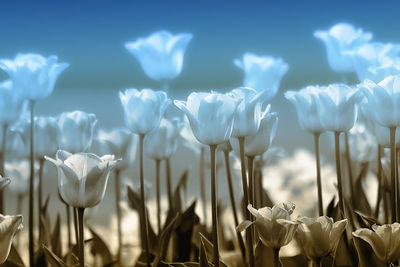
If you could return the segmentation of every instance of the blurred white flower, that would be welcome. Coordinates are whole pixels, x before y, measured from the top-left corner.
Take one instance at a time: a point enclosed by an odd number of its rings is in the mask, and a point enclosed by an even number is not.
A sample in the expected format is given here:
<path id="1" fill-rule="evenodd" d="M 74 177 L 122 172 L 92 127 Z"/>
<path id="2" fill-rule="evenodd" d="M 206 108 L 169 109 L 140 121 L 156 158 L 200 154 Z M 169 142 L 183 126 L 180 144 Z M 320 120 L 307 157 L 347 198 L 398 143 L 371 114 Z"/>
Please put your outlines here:
<path id="1" fill-rule="evenodd" d="M 277 113 L 268 113 L 261 121 L 260 126 L 258 130 L 255 134 L 246 136 L 244 142 L 244 151 L 246 156 L 254 156 L 261 155 L 267 151 L 273 140 L 275 136 L 278 124 L 278 118 Z M 240 149 L 239 142 L 238 138 L 231 138 L 230 142 L 234 151 L 239 155 L 240 153 Z"/>
<path id="2" fill-rule="evenodd" d="M 236 99 L 231 96 L 214 92 L 208 93 L 200 93 L 192 92 L 186 101 L 181 101 L 175 100 L 174 104 L 185 113 L 190 123 L 190 125 L 194 135 L 199 142 L 208 145 L 217 145 L 229 140 L 232 132 L 234 115 L 239 103 Z"/>
<path id="3" fill-rule="evenodd" d="M 360 46 L 368 42 L 372 39 L 373 35 L 369 32 L 365 32 L 361 29 L 356 29 L 353 25 L 346 23 L 338 23 L 326 31 L 319 30 L 314 32 L 314 36 L 324 42 L 326 49 L 327 56 L 329 65 L 334 71 L 339 72 L 350 72 L 354 71 L 354 68 L 352 56 L 344 52 L 355 50 Z"/>
<path id="4" fill-rule="evenodd" d="M 71 206 L 77 208 L 89 208 L 97 205 L 102 201 L 105 192 L 110 171 L 117 164 L 118 160 L 114 160 L 114 155 L 106 155 L 99 157 L 94 154 L 81 152 L 74 154 L 61 150 L 58 150 L 56 154 L 56 160 L 45 156 L 45 159 L 53 163 L 57 167 L 58 173 L 58 186 L 60 194 L 64 201 Z"/>
<path id="5" fill-rule="evenodd" d="M 244 72 L 244 77 L 243 86 L 252 88 L 258 91 L 266 91 L 266 99 L 270 99 L 274 97 L 277 93 L 279 89 L 281 78 L 286 74 L 289 69 L 288 65 L 283 59 L 279 58 L 261 56 L 257 56 L 251 53 L 244 53 L 242 61 L 236 58 L 233 63 Z"/>
<path id="6" fill-rule="evenodd" d="M 349 135 L 349 139 L 350 155 L 352 160 L 356 160 L 358 162 L 367 162 L 372 161 L 375 157 L 376 159 L 377 151 L 376 137 L 366 128 L 366 126 L 358 122 L 352 128 L 349 132 L 348 137 Z M 388 129 L 384 129 L 388 132 Z"/>
<path id="7" fill-rule="evenodd" d="M 193 36 L 191 33 L 184 33 L 173 35 L 167 31 L 158 31 L 145 38 L 140 38 L 134 42 L 129 42 L 125 44 L 125 48 L 134 56 L 139 60 L 142 68 L 148 77 L 154 80 L 161 81 L 167 81 L 176 78 L 181 73 L 185 51 L 188 44 Z"/>
<path id="8" fill-rule="evenodd" d="M 23 110 L 24 105 L 24 101 L 20 97 L 13 88 L 11 80 L 7 80 L 0 83 L 0 123 L 6 125 L 10 125 L 19 119 Z"/>
<path id="9" fill-rule="evenodd" d="M 5 216 L 1 214 L 0 215 L 0 264 L 4 263 L 7 259 L 9 255 L 13 239 L 15 235 L 19 231 L 22 229 L 23 216 L 21 215 L 9 216 L 7 215 Z"/>
<path id="10" fill-rule="evenodd" d="M 230 141 L 227 141 L 223 143 L 218 145 L 217 148 L 218 149 L 224 152 L 228 152 L 232 151 L 232 147 L 230 143 Z"/>
<path id="11" fill-rule="evenodd" d="M 299 123 L 303 130 L 307 131 L 311 133 L 321 133 L 325 132 L 325 130 L 321 123 L 319 114 L 318 113 L 317 103 L 316 98 L 312 96 L 319 93 L 317 92 L 325 89 L 318 86 L 308 86 L 298 91 L 289 91 L 285 92 L 285 97 L 295 106 L 297 113 Z"/>
<path id="12" fill-rule="evenodd" d="M 9 185 L 11 181 L 10 178 L 2 177 L 0 175 L 0 190 L 2 190 Z"/>
<path id="13" fill-rule="evenodd" d="M 183 126 L 180 132 L 181 137 L 182 137 L 184 142 L 183 143 L 186 147 L 190 149 L 194 152 L 199 155 L 201 153 L 201 149 L 208 149 L 205 145 L 199 142 L 194 135 L 189 122 L 186 116 L 184 116 L 183 121 Z"/>
<path id="14" fill-rule="evenodd" d="M 11 161 L 5 161 L 5 175 L 11 179 L 10 185 L 6 188 L 10 190 L 10 191 L 16 195 L 20 195 L 23 196 L 28 194 L 29 190 L 30 166 L 30 162 L 27 160 L 15 160 Z M 35 179 L 34 184 L 35 189 L 38 185 L 38 179 Z M 38 164 L 35 164 L 35 174 L 38 170 Z"/>
<path id="15" fill-rule="evenodd" d="M 353 126 L 357 117 L 357 104 L 361 101 L 364 96 L 360 89 L 352 89 L 352 88 L 344 84 L 331 84 L 324 90 L 320 90 L 317 95 L 313 95 L 317 103 L 317 108 L 321 123 L 327 131 L 338 132 L 344 132 L 350 130 Z"/>
<path id="16" fill-rule="evenodd" d="M 167 108 L 171 102 L 166 93 L 162 91 L 154 91 L 150 89 L 143 89 L 140 91 L 136 89 L 126 89 L 124 93 L 120 92 L 119 95 L 124 112 L 125 124 L 131 131 L 137 134 L 147 134 L 158 127 L 163 116 Z"/>
<path id="17" fill-rule="evenodd" d="M 147 134 L 144 140 L 144 151 L 147 156 L 153 159 L 158 160 L 163 160 L 171 157 L 176 151 L 178 144 L 178 140 L 182 126 L 180 119 L 176 118 L 170 120 L 163 118 L 160 123 L 159 127 Z"/>
<path id="18" fill-rule="evenodd" d="M 58 63 L 57 60 L 58 60 L 57 56 L 50 56 L 46 58 L 39 54 L 17 54 L 14 60 L 4 59 L 0 60 L 0 68 L 4 70 L 9 76 L 13 83 L 13 87 L 17 94 L 24 99 L 35 100 L 46 98 L 52 93 L 58 76 L 70 65 L 66 63 Z"/>
<path id="19" fill-rule="evenodd" d="M 94 132 L 97 121 L 95 114 L 89 114 L 82 111 L 75 111 L 71 112 L 64 112 L 59 116 L 58 121 L 58 125 L 60 130 L 59 141 L 59 149 L 67 150 L 73 153 L 81 152 L 85 152 L 89 150 L 92 144 L 94 136 Z"/>

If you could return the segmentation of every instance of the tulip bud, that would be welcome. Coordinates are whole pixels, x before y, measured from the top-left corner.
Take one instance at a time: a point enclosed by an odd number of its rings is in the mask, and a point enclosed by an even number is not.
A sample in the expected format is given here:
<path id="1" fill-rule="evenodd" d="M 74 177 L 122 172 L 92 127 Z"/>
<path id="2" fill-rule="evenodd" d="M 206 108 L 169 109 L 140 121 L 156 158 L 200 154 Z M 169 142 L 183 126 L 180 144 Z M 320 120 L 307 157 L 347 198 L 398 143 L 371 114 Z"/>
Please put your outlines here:
<path id="1" fill-rule="evenodd" d="M 9 255 L 13 239 L 13 238 L 17 232 L 21 230 L 23 226 L 22 225 L 23 219 L 22 215 L 9 216 L 5 216 L 1 214 L 0 215 L 0 264 L 3 264 L 7 259 Z"/>

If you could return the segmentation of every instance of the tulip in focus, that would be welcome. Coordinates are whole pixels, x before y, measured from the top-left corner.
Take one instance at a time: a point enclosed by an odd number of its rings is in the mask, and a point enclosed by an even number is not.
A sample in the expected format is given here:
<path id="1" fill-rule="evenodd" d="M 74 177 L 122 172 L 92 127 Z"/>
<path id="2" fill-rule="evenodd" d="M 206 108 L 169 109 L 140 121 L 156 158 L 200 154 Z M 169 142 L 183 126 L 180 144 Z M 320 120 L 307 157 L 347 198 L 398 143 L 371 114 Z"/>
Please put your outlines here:
<path id="1" fill-rule="evenodd" d="M 281 78 L 286 74 L 289 69 L 288 65 L 283 59 L 279 58 L 261 56 L 257 56 L 251 53 L 244 53 L 242 61 L 236 58 L 233 63 L 238 67 L 244 71 L 244 77 L 243 86 L 252 88 L 258 91 L 266 91 L 266 99 L 270 99 L 274 97 L 277 93 L 279 89 Z"/>
<path id="2" fill-rule="evenodd" d="M 134 42 L 129 42 L 125 44 L 125 48 L 134 56 L 137 58 L 140 63 L 142 68 L 148 77 L 154 80 L 161 81 L 168 81 L 174 79 L 181 73 L 185 51 L 187 46 L 191 40 L 193 36 L 191 33 L 184 33 L 173 35 L 167 31 L 158 31 L 145 38 L 140 38 Z"/>
<path id="3" fill-rule="evenodd" d="M 58 119 L 58 125 L 60 130 L 59 141 L 59 148 L 65 150 L 69 151 L 72 153 L 85 152 L 89 150 L 92 144 L 94 137 L 94 133 L 97 122 L 96 115 L 87 113 L 82 111 L 75 111 L 71 112 L 65 112 L 61 113 Z"/>
<path id="4" fill-rule="evenodd" d="M 74 154 L 61 150 L 58 150 L 56 154 L 56 160 L 45 156 L 45 159 L 53 163 L 57 167 L 58 173 L 58 186 L 61 196 L 66 203 L 71 206 L 77 208 L 88 208 L 96 206 L 100 203 L 104 196 L 110 171 L 117 164 L 118 160 L 114 160 L 114 155 L 106 155 L 99 157 L 94 154 L 81 152 Z"/>
<path id="5" fill-rule="evenodd" d="M 34 101 L 46 98 L 51 94 L 53 90 L 58 76 L 70 65 L 67 63 L 59 63 L 57 56 L 50 56 L 46 58 L 39 54 L 18 54 L 13 61 L 6 59 L 0 60 L 0 68 L 4 70 L 9 76 L 12 81 L 14 89 L 19 96 L 24 99 L 28 99 Z"/>
<path id="6" fill-rule="evenodd" d="M 319 30 L 314 32 L 314 36 L 322 41 L 325 45 L 327 54 L 328 62 L 331 68 L 336 72 L 349 72 L 354 71 L 352 56 L 345 52 L 350 51 L 357 49 L 360 46 L 368 42 L 372 39 L 373 35 L 369 32 L 365 32 L 361 29 L 356 29 L 353 25 L 346 23 L 338 23 L 328 30 L 326 31 Z"/>
<path id="7" fill-rule="evenodd" d="M 23 226 L 22 225 L 23 219 L 22 215 L 9 216 L 5 216 L 1 214 L 0 215 L 0 264 L 2 264 L 6 261 L 8 257 L 10 252 L 13 239 L 13 238 L 17 232 L 21 230 Z"/>

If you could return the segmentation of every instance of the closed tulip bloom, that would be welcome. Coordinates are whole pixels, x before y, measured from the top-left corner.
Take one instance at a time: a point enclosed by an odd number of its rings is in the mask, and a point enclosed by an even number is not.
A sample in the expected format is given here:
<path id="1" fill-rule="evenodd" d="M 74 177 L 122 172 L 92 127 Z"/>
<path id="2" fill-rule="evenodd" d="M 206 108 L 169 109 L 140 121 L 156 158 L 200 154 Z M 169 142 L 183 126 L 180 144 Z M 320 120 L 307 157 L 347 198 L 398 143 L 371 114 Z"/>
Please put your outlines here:
<path id="1" fill-rule="evenodd" d="M 70 65 L 66 63 L 58 63 L 57 60 L 58 60 L 57 56 L 50 56 L 46 58 L 39 54 L 18 54 L 13 61 L 6 59 L 0 60 L 0 68 L 4 70 L 9 76 L 13 83 L 13 87 L 17 94 L 19 94 L 22 98 L 32 100 L 44 99 L 52 93 L 58 76 Z"/>
<path id="2" fill-rule="evenodd" d="M 245 137 L 244 144 L 244 151 L 246 156 L 254 156 L 261 155 L 268 150 L 275 136 L 278 123 L 278 118 L 277 113 L 268 113 L 262 120 L 258 131 L 253 135 L 249 135 Z M 231 138 L 230 141 L 234 151 L 238 154 L 240 154 L 240 150 L 238 138 Z"/>
<path id="3" fill-rule="evenodd" d="M 302 249 L 304 254 L 307 258 L 311 260 L 315 260 L 320 259 L 329 255 L 335 255 L 336 249 L 338 245 L 343 232 L 345 230 L 347 223 L 347 219 L 342 220 L 334 223 L 333 219 L 326 216 L 321 216 L 317 218 L 301 217 L 297 219 L 299 223 L 295 237 Z"/>
<path id="4" fill-rule="evenodd" d="M 259 209 L 254 209 L 250 203 L 248 206 L 248 208 L 251 213 L 255 218 L 255 221 L 252 222 L 246 221 L 240 224 L 237 228 L 238 231 L 242 231 L 246 228 L 253 224 L 258 233 L 259 237 L 264 245 L 271 248 L 278 249 L 288 244 L 292 239 L 295 233 L 298 226 L 298 223 L 290 220 L 290 215 L 294 209 L 294 204 L 283 204 L 277 205 L 272 208 L 266 207 Z"/>
<path id="5" fill-rule="evenodd" d="M 13 89 L 11 79 L 6 81 L 0 82 L 0 123 L 3 124 L 9 125 L 13 123 L 19 119 L 23 110 L 23 105 L 24 101 L 19 96 Z"/>
<path id="6" fill-rule="evenodd" d="M 307 87 L 298 91 L 289 91 L 285 92 L 285 97 L 295 106 L 297 113 L 299 123 L 303 130 L 312 133 L 321 133 L 325 132 L 325 130 L 321 123 L 319 113 L 318 115 L 317 101 L 313 95 L 318 94 L 319 91 L 325 89 L 318 86 L 307 86 Z"/>
<path id="7" fill-rule="evenodd" d="M 371 81 L 366 81 L 360 86 L 365 94 L 367 98 L 368 102 L 367 106 L 370 111 L 374 121 L 383 126 L 388 128 L 400 126 L 400 111 L 398 108 L 400 104 L 400 76 L 389 76 L 377 84 Z"/>
<path id="8" fill-rule="evenodd" d="M 327 31 L 323 31 L 319 30 L 314 32 L 314 36 L 324 42 L 326 49 L 329 66 L 336 72 L 349 72 L 354 71 L 354 68 L 352 56 L 345 52 L 351 51 L 368 42 L 372 39 L 373 35 L 369 32 L 365 32 L 361 29 L 356 29 L 353 25 L 346 23 L 338 23 L 331 28 Z"/>
<path id="9" fill-rule="evenodd" d="M 397 262 L 400 254 L 400 223 L 394 223 L 392 224 L 387 224 L 379 226 L 373 224 L 372 229 L 362 228 L 357 230 L 353 233 L 353 237 L 361 239 L 368 243 L 379 260 L 390 265 L 391 264 Z"/>
<path id="10" fill-rule="evenodd" d="M 137 134 L 147 134 L 158 127 L 163 116 L 167 108 L 171 102 L 166 93 L 162 91 L 154 91 L 150 89 L 144 89 L 140 91 L 136 89 L 126 89 L 124 93 L 120 92 L 119 95 L 124 112 L 125 124 L 131 131 Z"/>
<path id="11" fill-rule="evenodd" d="M 6 187 L 8 186 L 8 185 L 11 181 L 9 178 L 3 177 L 0 176 L 0 190 L 2 190 Z"/>
<path id="12" fill-rule="evenodd" d="M 45 159 L 53 163 L 57 167 L 58 173 L 58 186 L 61 197 L 69 205 L 76 208 L 89 208 L 98 205 L 103 199 L 106 188 L 109 175 L 112 168 L 117 164 L 118 160 L 114 160 L 114 155 L 106 155 L 99 157 L 94 154 L 81 152 L 74 154 L 61 150 L 56 152 L 56 160 L 45 156 Z"/>
<path id="13" fill-rule="evenodd" d="M 262 107 L 264 103 L 265 99 L 265 92 L 261 92 L 257 93 L 254 89 L 243 87 L 232 90 L 232 91 L 227 94 L 236 99 L 239 103 L 234 116 L 234 122 L 231 137 L 240 137 L 250 135 L 254 135 L 259 129 L 261 120 L 265 117 L 270 108 L 269 104 L 265 110 L 266 111 L 262 111 Z"/>
<path id="14" fill-rule="evenodd" d="M 362 100 L 363 94 L 360 90 L 351 88 L 344 84 L 331 84 L 324 90 L 319 91 L 318 95 L 314 95 L 317 102 L 317 108 L 321 123 L 327 131 L 342 132 L 350 130 L 354 125 L 357 115 L 357 108 L 356 104 Z"/>
<path id="15" fill-rule="evenodd" d="M 283 59 L 266 56 L 258 56 L 254 54 L 250 53 L 245 53 L 242 60 L 236 59 L 234 60 L 234 64 L 241 69 L 244 73 L 244 77 L 243 86 L 253 88 L 258 91 L 266 91 L 267 93 L 266 98 L 269 99 L 275 96 L 279 89 L 281 78 L 286 74 L 289 69 L 288 65 Z"/>
<path id="16" fill-rule="evenodd" d="M 167 31 L 158 31 L 145 38 L 140 38 L 134 42 L 129 42 L 125 44 L 125 48 L 134 56 L 139 60 L 142 68 L 148 77 L 154 80 L 161 81 L 167 81 L 175 78 L 180 74 L 182 69 L 184 56 L 186 48 L 193 36 L 191 33 L 184 33 L 173 35 Z"/>
<path id="17" fill-rule="evenodd" d="M 23 216 L 21 215 L 9 216 L 8 215 L 4 216 L 5 215 L 0 214 L 0 264 L 2 264 L 6 261 L 8 257 L 10 252 L 13 239 L 15 235 L 19 231 L 22 229 Z"/>
<path id="18" fill-rule="evenodd" d="M 236 110 L 239 103 L 236 99 L 231 96 L 214 92 L 208 93 L 200 93 L 192 92 L 186 101 L 181 101 L 175 100 L 174 104 L 185 113 L 188 119 L 194 135 L 199 142 L 206 145 L 217 145 L 222 143 L 228 141 L 231 136 L 233 125 L 233 121 Z"/>
<path id="19" fill-rule="evenodd" d="M 170 158 L 177 148 L 178 144 L 179 136 L 182 125 L 179 119 L 177 118 L 170 120 L 163 118 L 160 123 L 159 127 L 151 132 L 145 137 L 144 142 L 144 151 L 147 156 L 153 159 L 158 160 L 162 160 Z"/>
<path id="20" fill-rule="evenodd" d="M 59 148 L 65 150 L 71 151 L 72 153 L 83 152 L 88 151 L 91 147 L 94 136 L 95 127 L 97 123 L 96 114 L 89 114 L 82 111 L 74 111 L 72 112 L 65 112 L 60 115 L 58 119 L 58 125 L 60 130 L 59 141 Z"/>

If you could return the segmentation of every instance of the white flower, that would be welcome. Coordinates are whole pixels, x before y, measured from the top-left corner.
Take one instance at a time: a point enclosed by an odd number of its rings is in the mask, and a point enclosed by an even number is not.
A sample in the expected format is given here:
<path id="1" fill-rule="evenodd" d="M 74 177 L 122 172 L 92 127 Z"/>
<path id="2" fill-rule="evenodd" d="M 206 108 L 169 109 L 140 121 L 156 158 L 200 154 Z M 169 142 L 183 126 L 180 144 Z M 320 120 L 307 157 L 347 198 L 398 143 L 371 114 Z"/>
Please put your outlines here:
<path id="1" fill-rule="evenodd" d="M 375 136 L 366 128 L 366 126 L 358 122 L 353 127 L 349 132 L 349 141 L 350 153 L 351 159 L 355 160 L 358 162 L 368 162 L 376 158 L 377 152 L 377 148 Z M 388 132 L 388 129 L 384 129 Z"/>
<path id="2" fill-rule="evenodd" d="M 162 91 L 154 91 L 150 89 L 144 89 L 140 91 L 136 89 L 126 89 L 124 93 L 120 92 L 119 95 L 124 112 L 125 124 L 131 131 L 137 134 L 147 134 L 158 127 L 165 111 L 171 102 L 166 93 Z"/>
<path id="3" fill-rule="evenodd" d="M 98 205 L 101 201 L 103 199 L 110 171 L 117 164 L 118 160 L 114 160 L 114 155 L 105 155 L 99 158 L 97 155 L 89 153 L 79 153 L 73 154 L 59 149 L 56 154 L 56 159 L 45 157 L 45 158 L 56 165 L 58 172 L 58 186 L 61 197 L 69 205 L 76 208 L 89 208 Z"/>
<path id="4" fill-rule="evenodd" d="M 24 102 L 19 96 L 13 89 L 11 79 L 6 81 L 0 82 L 0 123 L 3 124 L 9 125 L 13 123 L 18 120 L 21 115 L 24 106 L 23 104 Z"/>
<path id="5" fill-rule="evenodd" d="M 61 72 L 65 70 L 70 65 L 66 63 L 57 63 L 57 56 L 50 56 L 46 58 L 38 54 L 18 54 L 13 61 L 6 59 L 0 60 L 0 68 L 4 70 L 9 76 L 13 83 L 14 90 L 24 99 L 35 100 L 46 98 L 52 93 L 57 79 Z"/>
<path id="6" fill-rule="evenodd" d="M 9 255 L 13 239 L 13 238 L 17 232 L 21 230 L 23 226 L 22 225 L 23 219 L 22 215 L 9 216 L 5 216 L 1 214 L 0 215 L 0 264 L 4 263 L 7 259 Z"/>
<path id="7" fill-rule="evenodd" d="M 173 35 L 166 31 L 158 31 L 145 38 L 140 38 L 134 42 L 129 42 L 125 44 L 125 48 L 134 56 L 138 59 L 144 71 L 149 78 L 159 81 L 167 81 L 176 78 L 180 73 L 182 69 L 185 50 L 193 35 L 190 33 L 184 33 Z"/>
<path id="8" fill-rule="evenodd" d="M 10 178 L 2 177 L 0 175 L 0 191 L 2 190 L 9 185 L 11 181 Z"/>
<path id="9" fill-rule="evenodd" d="M 245 53 L 243 56 L 243 60 L 235 59 L 234 64 L 238 67 L 244 71 L 244 77 L 243 86 L 252 88 L 258 91 L 267 91 L 266 99 L 269 99 L 275 96 L 279 89 L 280 82 L 282 78 L 286 73 L 289 69 L 288 64 L 280 58 L 257 56 L 251 53 Z"/>
<path id="10" fill-rule="evenodd" d="M 180 132 L 180 134 L 184 141 L 183 144 L 188 148 L 195 152 L 195 153 L 199 155 L 200 154 L 202 149 L 207 149 L 206 145 L 203 144 L 198 141 L 194 135 L 189 122 L 186 116 L 184 116 L 183 122 L 183 126 Z"/>
<path id="11" fill-rule="evenodd" d="M 319 30 L 314 32 L 314 36 L 319 39 L 323 41 L 326 47 L 328 62 L 330 66 L 334 71 L 339 72 L 349 72 L 354 71 L 352 56 L 344 52 L 353 50 L 364 44 L 368 42 L 372 39 L 373 35 L 369 32 L 365 32 L 361 29 L 356 29 L 353 25 L 346 23 L 340 23 L 335 25 L 327 31 L 323 31 Z"/>

